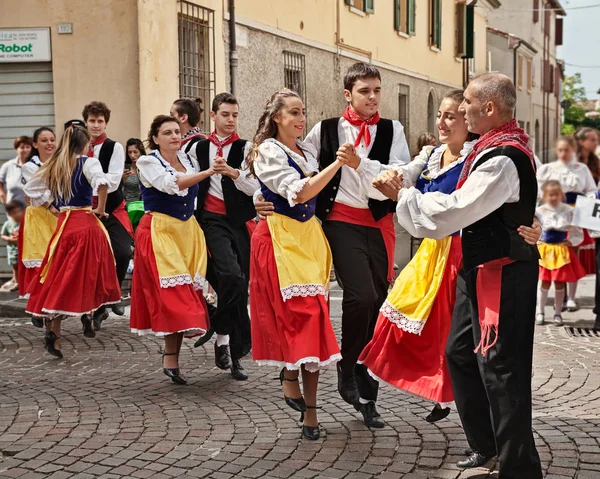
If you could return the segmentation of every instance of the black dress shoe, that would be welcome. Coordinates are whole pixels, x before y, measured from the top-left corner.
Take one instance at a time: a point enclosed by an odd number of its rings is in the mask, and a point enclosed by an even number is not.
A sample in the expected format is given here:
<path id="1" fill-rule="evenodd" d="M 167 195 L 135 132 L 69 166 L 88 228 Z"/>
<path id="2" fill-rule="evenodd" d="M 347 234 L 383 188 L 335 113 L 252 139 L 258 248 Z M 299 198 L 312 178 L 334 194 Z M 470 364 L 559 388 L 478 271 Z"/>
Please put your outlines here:
<path id="1" fill-rule="evenodd" d="M 303 422 L 303 414 L 307 407 L 305 403 L 304 399 L 301 395 L 300 398 L 293 398 L 287 397 L 284 393 L 284 399 L 287 405 L 291 408 L 297 411 L 302 413 L 301 420 Z M 279 380 L 281 385 L 282 385 L 284 381 L 291 382 L 298 382 L 298 379 L 290 379 L 285 377 L 285 368 L 282 368 L 278 378 L 273 378 Z"/>
<path id="2" fill-rule="evenodd" d="M 231 376 L 236 380 L 240 381 L 244 381 L 248 379 L 248 376 L 243 367 L 241 363 L 240 359 L 236 359 L 232 360 L 231 372 Z"/>
<path id="3" fill-rule="evenodd" d="M 382 428 L 386 425 L 377 411 L 374 401 L 369 401 L 368 403 L 364 404 L 361 403 L 357 408 L 363 416 L 365 425 L 372 428 Z"/>
<path id="4" fill-rule="evenodd" d="M 315 426 L 310 426 L 302 425 L 302 434 L 306 439 L 313 440 L 318 440 L 320 437 L 320 429 L 319 425 Z M 314 406 L 305 406 L 306 409 L 321 409 L 320 407 Z M 302 423 L 304 420 L 304 412 L 302 412 L 300 420 Z"/>
<path id="5" fill-rule="evenodd" d="M 215 348 L 215 363 L 217 367 L 223 370 L 229 370 L 232 366 L 231 359 L 228 345 L 217 346 L 215 342 L 214 350 Z"/>
<path id="6" fill-rule="evenodd" d="M 199 347 L 203 345 L 211 339 L 214 333 L 214 329 L 210 328 L 208 331 L 195 342 L 194 347 Z"/>
<path id="7" fill-rule="evenodd" d="M 42 318 L 36 317 L 32 317 L 31 320 L 32 324 L 36 327 L 39 328 L 43 328 L 44 326 L 44 321 Z"/>
<path id="8" fill-rule="evenodd" d="M 179 368 L 164 368 L 163 366 L 163 371 L 165 375 L 171 379 L 173 383 L 181 385 L 187 385 L 187 381 L 180 373 Z M 178 355 L 178 353 L 163 353 L 163 357 L 165 356 Z"/>
<path id="9" fill-rule="evenodd" d="M 488 463 L 494 456 L 490 455 L 485 455 L 475 452 L 473 452 L 470 456 L 462 460 L 458 461 L 456 465 L 458 468 L 465 469 L 473 468 L 477 467 L 481 467 Z"/>
<path id="10" fill-rule="evenodd" d="M 358 390 L 358 388 L 354 374 L 349 375 L 344 373 L 341 366 L 340 362 L 337 363 L 338 385 L 338 391 L 343 400 L 348 403 L 357 406 L 355 405 L 359 404 L 360 396 Z"/>
<path id="11" fill-rule="evenodd" d="M 436 404 L 430 413 L 426 418 L 426 422 L 432 423 L 436 422 L 445 418 L 449 415 L 450 411 L 450 407 L 443 408 L 438 404 Z"/>
<path id="12" fill-rule="evenodd" d="M 55 344 L 58 339 L 61 339 L 52 331 L 46 331 L 44 339 L 45 347 L 50 354 L 55 357 L 59 358 L 63 358 L 63 354 L 62 354 L 61 350 L 55 348 Z"/>
<path id="13" fill-rule="evenodd" d="M 108 312 L 104 306 L 103 306 L 94 312 L 93 316 L 93 320 L 94 330 L 98 332 L 101 328 L 101 323 L 109 317 L 109 313 Z"/>
<path id="14" fill-rule="evenodd" d="M 116 304 L 111 307 L 112 312 L 116 315 L 121 316 L 122 316 L 125 314 L 125 310 L 123 306 L 120 304 Z"/>
<path id="15" fill-rule="evenodd" d="M 88 314 L 81 316 L 81 321 L 83 328 L 83 335 L 88 338 L 94 338 L 96 334 L 95 333 L 95 329 L 94 329 L 92 316 Z"/>

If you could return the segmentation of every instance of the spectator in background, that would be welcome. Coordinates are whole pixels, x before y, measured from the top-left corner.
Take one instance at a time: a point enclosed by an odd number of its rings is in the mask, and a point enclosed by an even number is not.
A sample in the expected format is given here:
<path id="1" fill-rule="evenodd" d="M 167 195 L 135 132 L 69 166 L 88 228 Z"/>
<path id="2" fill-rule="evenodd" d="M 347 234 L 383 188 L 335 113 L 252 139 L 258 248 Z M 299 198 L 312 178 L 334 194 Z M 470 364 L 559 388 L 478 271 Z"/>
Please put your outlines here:
<path id="1" fill-rule="evenodd" d="M 7 243 L 7 254 L 8 264 L 12 267 L 13 273 L 12 279 L 3 285 L 0 290 L 5 291 L 14 291 L 18 289 L 18 249 L 17 245 L 19 228 L 24 215 L 25 208 L 25 204 L 17 200 L 10 200 L 5 206 L 8 219 L 4 224 L 0 232 L 1 239 Z"/>
<path id="2" fill-rule="evenodd" d="M 23 181 L 21 171 L 22 166 L 27 162 L 32 150 L 33 142 L 31 138 L 27 136 L 19 136 L 13 143 L 15 149 L 17 153 L 17 157 L 6 162 L 0 169 L 0 200 L 4 206 L 13 200 L 16 200 L 25 203 L 25 196 L 23 192 Z"/>
<path id="3" fill-rule="evenodd" d="M 431 146 L 436 147 L 438 144 L 437 140 L 434 134 L 430 132 L 427 132 L 420 135 L 417 140 L 417 148 L 415 156 L 419 155 L 423 148 L 427 146 Z"/>
<path id="4" fill-rule="evenodd" d="M 142 155 L 146 155 L 145 149 L 141 140 L 136 138 L 131 138 L 127 141 L 126 148 L 125 168 L 123 174 L 123 192 L 125 197 L 126 205 L 134 201 L 140 201 L 141 199 L 139 177 L 136 162 Z"/>

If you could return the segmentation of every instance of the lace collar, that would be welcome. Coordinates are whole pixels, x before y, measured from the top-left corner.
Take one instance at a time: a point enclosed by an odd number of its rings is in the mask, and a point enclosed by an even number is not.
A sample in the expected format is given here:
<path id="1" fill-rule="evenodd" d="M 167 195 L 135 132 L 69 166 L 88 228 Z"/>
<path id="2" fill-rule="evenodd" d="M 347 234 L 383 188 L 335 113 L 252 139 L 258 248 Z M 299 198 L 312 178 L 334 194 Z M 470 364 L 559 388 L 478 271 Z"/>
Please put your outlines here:
<path id="1" fill-rule="evenodd" d="M 177 155 L 180 162 L 186 170 L 186 174 L 195 173 L 195 169 L 189 157 L 184 151 L 178 150 Z M 174 168 L 173 168 L 168 161 L 164 159 L 158 150 L 152 150 L 149 155 L 154 157 L 158 159 L 160 163 L 164 166 L 166 171 L 167 171 L 171 174 L 183 174 Z"/>
<path id="2" fill-rule="evenodd" d="M 433 151 L 429 159 L 427 167 L 430 177 L 434 179 L 444 174 L 453 168 L 463 163 L 471 150 L 475 141 L 465 142 L 462 149 L 461 149 L 459 158 L 453 162 L 440 169 L 440 165 L 443 154 L 448 148 L 446 144 L 441 145 Z"/>

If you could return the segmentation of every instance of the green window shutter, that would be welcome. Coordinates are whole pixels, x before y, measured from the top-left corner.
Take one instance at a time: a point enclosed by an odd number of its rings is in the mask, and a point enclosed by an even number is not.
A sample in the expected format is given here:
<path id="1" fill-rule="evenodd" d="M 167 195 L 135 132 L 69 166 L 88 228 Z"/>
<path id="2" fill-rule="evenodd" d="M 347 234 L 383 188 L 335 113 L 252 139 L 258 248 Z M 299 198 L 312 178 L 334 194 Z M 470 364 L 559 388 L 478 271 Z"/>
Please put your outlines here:
<path id="1" fill-rule="evenodd" d="M 407 9 L 408 27 L 408 35 L 415 35 L 416 33 L 415 23 L 416 15 L 416 11 L 415 0 L 406 0 Z"/>
<path id="2" fill-rule="evenodd" d="M 394 0 L 394 26 L 395 30 L 400 31 L 402 30 L 401 25 L 401 1 L 403 0 Z"/>
<path id="3" fill-rule="evenodd" d="M 442 16 L 441 12 L 442 4 L 442 0 L 436 0 L 436 13 L 435 26 L 436 32 L 437 48 L 441 49 L 442 47 L 441 36 L 442 38 Z"/>
<path id="4" fill-rule="evenodd" d="M 366 13 L 374 14 L 374 0 L 364 0 L 364 8 Z"/>
<path id="5" fill-rule="evenodd" d="M 465 54 L 462 58 L 474 58 L 474 26 L 475 6 L 474 5 L 466 7 L 466 26 L 465 28 L 466 32 L 466 41 Z"/>

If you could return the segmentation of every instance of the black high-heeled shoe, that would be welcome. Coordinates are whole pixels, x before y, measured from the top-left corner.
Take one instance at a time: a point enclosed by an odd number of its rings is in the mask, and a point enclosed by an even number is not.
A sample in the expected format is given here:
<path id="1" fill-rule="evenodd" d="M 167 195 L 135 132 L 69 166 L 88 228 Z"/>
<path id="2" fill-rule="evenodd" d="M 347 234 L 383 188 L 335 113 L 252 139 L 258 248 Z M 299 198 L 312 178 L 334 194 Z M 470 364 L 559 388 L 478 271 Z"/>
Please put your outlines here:
<path id="1" fill-rule="evenodd" d="M 439 421 L 447 417 L 450 413 L 450 407 L 442 408 L 440 404 L 436 404 L 433 408 L 429 415 L 425 418 L 427 422 L 432 423 Z"/>
<path id="2" fill-rule="evenodd" d="M 32 317 L 31 320 L 32 324 L 36 327 L 39 328 L 43 328 L 44 326 L 44 321 L 42 318 L 36 317 Z"/>
<path id="3" fill-rule="evenodd" d="M 284 398 L 287 405 L 293 409 L 299 412 L 303 413 L 306 409 L 306 405 L 303 397 L 297 398 L 291 398 L 284 395 Z M 274 379 L 279 379 L 281 386 L 284 381 L 293 382 L 298 382 L 298 378 L 294 379 L 290 379 L 285 377 L 285 367 L 280 372 L 279 377 Z"/>
<path id="4" fill-rule="evenodd" d="M 88 338 L 95 338 L 96 335 L 93 324 L 93 319 L 91 315 L 87 314 L 81 316 L 81 321 L 82 325 L 83 335 Z"/>
<path id="5" fill-rule="evenodd" d="M 44 337 L 44 341 L 46 350 L 53 356 L 59 358 L 63 358 L 63 355 L 60 349 L 56 349 L 55 346 L 56 341 L 60 338 L 52 331 L 47 331 Z"/>
<path id="6" fill-rule="evenodd" d="M 164 374 L 170 378 L 175 383 L 181 385 L 187 385 L 187 381 L 180 373 L 179 368 L 164 368 L 164 361 L 163 363 L 163 370 Z M 163 359 L 165 355 L 166 356 L 174 356 L 172 355 L 178 356 L 178 353 L 163 353 Z"/>
<path id="7" fill-rule="evenodd" d="M 315 426 L 307 426 L 303 424 L 302 427 L 302 436 L 310 440 L 318 440 L 320 437 L 320 429 L 319 425 Z M 306 409 L 321 409 L 321 407 L 313 406 L 306 406 Z M 304 412 L 302 412 L 300 421 L 303 422 L 304 420 Z"/>

